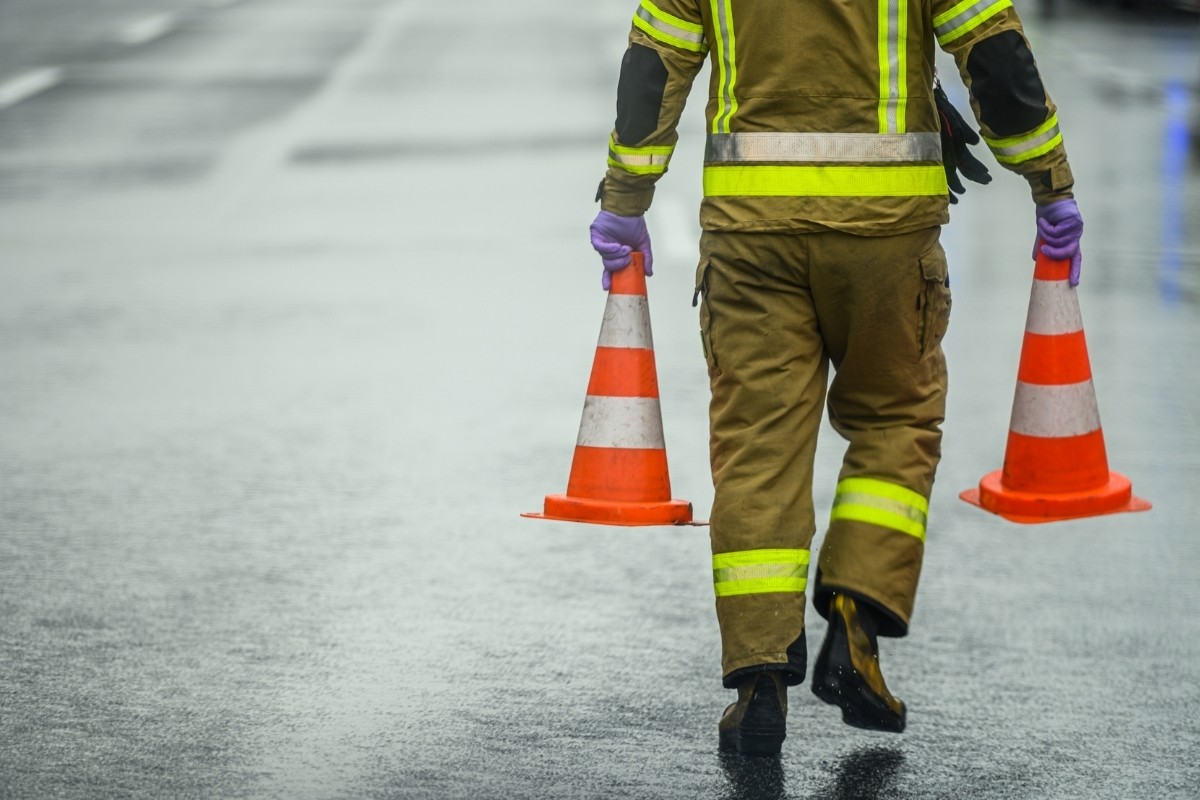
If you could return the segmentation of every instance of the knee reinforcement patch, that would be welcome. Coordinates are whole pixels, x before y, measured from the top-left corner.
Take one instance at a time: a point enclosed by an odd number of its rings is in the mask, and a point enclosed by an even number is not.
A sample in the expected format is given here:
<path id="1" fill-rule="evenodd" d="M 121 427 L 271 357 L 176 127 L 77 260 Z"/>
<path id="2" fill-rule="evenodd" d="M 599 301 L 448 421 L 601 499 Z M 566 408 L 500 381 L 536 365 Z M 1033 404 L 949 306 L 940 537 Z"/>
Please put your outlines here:
<path id="1" fill-rule="evenodd" d="M 623 58 L 618 88 L 616 130 L 618 139 L 622 144 L 635 145 L 647 138 L 657 127 L 668 77 L 668 72 L 659 54 L 653 49 L 633 43 L 627 50 Z"/>
<path id="2" fill-rule="evenodd" d="M 979 105 L 982 121 L 998 136 L 1012 136 L 1034 129 L 1045 121 L 1049 113 L 1045 100 L 1045 92 L 1031 52 L 1023 36 L 1018 31 L 1007 31 L 984 39 L 974 46 L 968 58 L 967 69 L 972 81 L 971 91 Z"/>

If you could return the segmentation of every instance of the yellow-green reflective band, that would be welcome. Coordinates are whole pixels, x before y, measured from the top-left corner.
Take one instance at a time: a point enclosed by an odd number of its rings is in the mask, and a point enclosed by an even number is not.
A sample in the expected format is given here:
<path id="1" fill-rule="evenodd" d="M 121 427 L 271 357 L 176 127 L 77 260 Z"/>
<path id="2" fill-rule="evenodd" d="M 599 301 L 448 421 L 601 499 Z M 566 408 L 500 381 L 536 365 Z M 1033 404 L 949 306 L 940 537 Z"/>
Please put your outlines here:
<path id="1" fill-rule="evenodd" d="M 878 114 L 879 120 L 878 133 L 889 133 L 889 128 L 887 122 L 887 106 L 890 78 L 889 74 L 888 43 L 888 27 L 887 23 L 889 6 L 888 0 L 878 0 L 877 52 L 879 71 L 879 95 Z"/>
<path id="2" fill-rule="evenodd" d="M 924 541 L 927 521 L 928 500 L 920 494 L 897 484 L 868 478 L 849 478 L 838 483 L 831 516 L 832 520 L 844 519 L 864 522 L 904 532 Z"/>
<path id="3" fill-rule="evenodd" d="M 896 78 L 896 102 L 895 107 L 896 123 L 893 133 L 906 133 L 906 117 L 908 96 L 907 87 L 907 46 L 908 32 L 907 28 L 908 8 L 908 0 L 899 0 L 899 8 L 897 13 L 896 54 L 897 67 Z"/>
<path id="4" fill-rule="evenodd" d="M 807 586 L 807 571 L 810 555 L 808 550 L 796 549 L 763 549 L 715 554 L 712 559 L 715 593 L 717 597 L 784 592 L 804 593 Z"/>
<path id="5" fill-rule="evenodd" d="M 719 78 L 719 86 L 717 98 L 717 111 L 713 121 L 712 133 L 730 133 L 730 121 L 737 110 L 735 88 L 737 75 L 736 66 L 734 25 L 730 8 L 730 0 L 710 0 L 713 19 L 718 35 L 716 60 Z"/>
<path id="6" fill-rule="evenodd" d="M 1012 5 L 1011 0 L 964 0 L 942 14 L 935 17 L 932 22 L 940 45 L 945 45 L 980 26 L 989 19 Z"/>
<path id="7" fill-rule="evenodd" d="M 1062 143 L 1063 139 L 1056 114 L 1052 114 L 1048 120 L 1032 132 L 1002 139 L 984 139 L 999 162 L 1010 164 L 1018 164 L 1049 152 Z"/>
<path id="8" fill-rule="evenodd" d="M 704 196 L 761 196 L 772 197 L 795 196 L 842 196 L 855 197 L 898 196 L 930 196 L 945 195 L 948 191 L 944 168 L 940 166 L 709 166 L 704 169 Z"/>
<path id="9" fill-rule="evenodd" d="M 878 132 L 882 134 L 904 132 L 907 100 L 907 0 L 878 0 L 878 55 L 880 79 L 879 122 Z"/>
<path id="10" fill-rule="evenodd" d="M 608 164 L 633 174 L 660 174 L 666 171 L 669 161 L 674 149 L 674 145 L 637 147 L 618 145 L 610 134 Z"/>
<path id="11" fill-rule="evenodd" d="M 633 24 L 655 39 L 678 48 L 694 52 L 705 52 L 707 48 L 704 38 L 702 25 L 689 22 L 664 12 L 648 0 L 641 0 L 640 6 L 634 15 Z"/>

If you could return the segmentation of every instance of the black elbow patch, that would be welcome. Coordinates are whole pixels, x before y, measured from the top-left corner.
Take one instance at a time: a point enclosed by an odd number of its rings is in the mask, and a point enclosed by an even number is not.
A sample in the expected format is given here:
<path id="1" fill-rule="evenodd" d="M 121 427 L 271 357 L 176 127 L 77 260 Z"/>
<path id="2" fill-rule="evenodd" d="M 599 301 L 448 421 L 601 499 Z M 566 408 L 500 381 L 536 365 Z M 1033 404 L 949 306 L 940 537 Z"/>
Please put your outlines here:
<path id="1" fill-rule="evenodd" d="M 658 126 L 659 117 L 668 78 L 668 72 L 659 54 L 653 49 L 633 43 L 627 50 L 623 58 L 618 88 L 616 131 L 619 142 L 626 145 L 635 145 L 647 138 Z"/>
<path id="2" fill-rule="evenodd" d="M 972 81 L 971 90 L 980 108 L 981 121 L 1000 137 L 1011 136 L 1027 132 L 1041 125 L 1049 115 L 1044 89 L 1033 58 L 1024 38 L 1019 32 L 1009 30 L 984 39 L 973 47 L 967 62 L 967 69 Z"/>

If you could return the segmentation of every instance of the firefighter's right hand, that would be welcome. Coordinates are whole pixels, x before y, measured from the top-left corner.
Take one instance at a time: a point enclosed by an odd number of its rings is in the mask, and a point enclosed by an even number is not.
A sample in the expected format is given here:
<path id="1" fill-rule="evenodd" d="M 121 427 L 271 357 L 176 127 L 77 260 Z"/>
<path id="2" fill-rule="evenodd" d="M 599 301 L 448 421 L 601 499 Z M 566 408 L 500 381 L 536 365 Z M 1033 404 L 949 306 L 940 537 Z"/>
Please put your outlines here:
<path id="1" fill-rule="evenodd" d="M 648 276 L 653 274 L 652 270 L 653 260 L 650 240 L 644 216 L 628 217 L 621 216 L 601 210 L 590 226 L 590 237 L 592 246 L 601 256 L 604 268 L 602 275 L 602 286 L 607 292 L 611 287 L 611 273 L 625 268 L 630 264 L 632 251 L 637 250 L 643 253 L 644 272 Z"/>

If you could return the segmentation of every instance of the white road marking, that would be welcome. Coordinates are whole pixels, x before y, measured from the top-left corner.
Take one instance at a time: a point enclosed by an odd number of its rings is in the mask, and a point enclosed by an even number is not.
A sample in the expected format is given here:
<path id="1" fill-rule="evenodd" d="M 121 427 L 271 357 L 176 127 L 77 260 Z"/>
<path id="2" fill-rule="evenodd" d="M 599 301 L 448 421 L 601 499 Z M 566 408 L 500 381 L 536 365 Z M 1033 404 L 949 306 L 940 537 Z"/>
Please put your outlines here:
<path id="1" fill-rule="evenodd" d="M 119 42 L 132 46 L 145 44 L 160 38 L 175 28 L 178 19 L 174 13 L 162 13 L 143 18 L 127 25 L 118 32 L 116 37 Z"/>
<path id="2" fill-rule="evenodd" d="M 0 84 L 0 109 L 9 107 L 49 89 L 60 83 L 62 79 L 63 71 L 61 67 L 46 67 L 28 71 Z"/>

